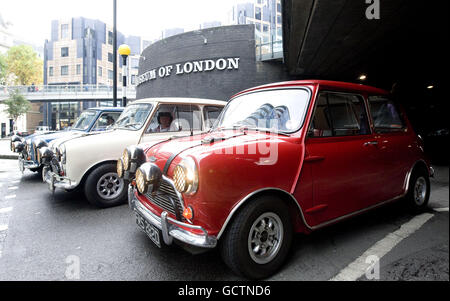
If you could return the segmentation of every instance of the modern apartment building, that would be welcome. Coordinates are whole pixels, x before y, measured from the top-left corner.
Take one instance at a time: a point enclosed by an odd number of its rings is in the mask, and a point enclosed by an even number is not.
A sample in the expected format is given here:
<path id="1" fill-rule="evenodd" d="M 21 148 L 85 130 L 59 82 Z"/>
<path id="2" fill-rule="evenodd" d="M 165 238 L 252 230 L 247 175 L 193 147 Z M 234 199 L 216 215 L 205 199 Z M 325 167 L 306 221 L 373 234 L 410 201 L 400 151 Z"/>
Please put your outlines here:
<path id="1" fill-rule="evenodd" d="M 101 21 L 79 17 L 66 20 L 54 20 L 51 24 L 51 39 L 45 41 L 44 52 L 44 85 L 81 85 L 85 86 L 94 85 L 112 90 L 114 76 L 113 67 L 113 27 Z M 44 125 L 48 125 L 55 129 L 61 129 L 72 124 L 83 110 L 90 107 L 112 105 L 112 102 L 88 101 L 81 101 L 77 102 L 55 102 L 47 103 L 44 110 Z M 128 86 L 135 84 L 138 71 L 139 58 L 143 47 L 143 40 L 137 36 L 126 36 L 117 31 L 117 45 L 128 44 L 131 49 L 131 54 L 128 59 Z M 122 58 L 117 54 L 118 69 L 117 76 L 117 84 L 122 86 Z"/>
<path id="2" fill-rule="evenodd" d="M 234 5 L 228 16 L 229 21 L 229 25 L 250 24 L 255 24 L 255 40 L 257 47 L 257 56 L 260 54 L 274 53 L 282 54 L 282 17 L 281 0 L 255 0 L 245 3 Z"/>

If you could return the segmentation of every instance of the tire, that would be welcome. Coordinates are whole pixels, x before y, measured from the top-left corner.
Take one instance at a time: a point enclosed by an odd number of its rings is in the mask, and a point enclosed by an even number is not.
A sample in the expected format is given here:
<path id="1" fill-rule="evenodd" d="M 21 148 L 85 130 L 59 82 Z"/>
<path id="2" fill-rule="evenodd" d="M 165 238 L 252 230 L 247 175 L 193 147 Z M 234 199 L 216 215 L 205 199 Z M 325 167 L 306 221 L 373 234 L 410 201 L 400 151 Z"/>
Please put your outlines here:
<path id="1" fill-rule="evenodd" d="M 428 171 L 424 169 L 415 169 L 410 178 L 407 196 L 406 194 L 405 200 L 410 210 L 414 213 L 421 213 L 427 209 L 430 195 L 430 181 Z"/>
<path id="2" fill-rule="evenodd" d="M 277 271 L 283 264 L 288 254 L 292 240 L 293 228 L 291 219 L 288 208 L 280 198 L 270 195 L 264 195 L 251 200 L 247 205 L 238 211 L 220 243 L 220 251 L 224 261 L 232 271 L 239 275 L 252 279 L 260 279 L 269 277 Z M 278 233 L 279 242 L 273 246 L 266 249 L 266 257 L 262 256 L 260 252 L 255 253 L 251 250 L 263 242 L 262 247 L 258 250 L 264 250 L 264 244 L 270 242 L 272 237 L 267 230 L 256 231 L 256 228 L 261 227 L 261 220 L 271 221 L 273 233 Z M 259 232 L 259 238 L 254 235 Z M 251 237 L 255 238 L 256 242 L 252 241 Z M 282 223 L 278 227 L 275 224 Z"/>
<path id="3" fill-rule="evenodd" d="M 36 168 L 31 168 L 30 171 L 35 172 L 37 172 L 39 177 L 43 178 L 42 177 L 43 166 L 41 165 L 40 167 Z"/>
<path id="4" fill-rule="evenodd" d="M 111 163 L 107 163 L 101 165 L 93 170 L 86 179 L 84 186 L 84 192 L 87 199 L 92 205 L 102 208 L 106 208 L 120 205 L 126 203 L 127 199 L 127 183 L 122 179 L 117 177 L 116 168 L 116 164 Z"/>

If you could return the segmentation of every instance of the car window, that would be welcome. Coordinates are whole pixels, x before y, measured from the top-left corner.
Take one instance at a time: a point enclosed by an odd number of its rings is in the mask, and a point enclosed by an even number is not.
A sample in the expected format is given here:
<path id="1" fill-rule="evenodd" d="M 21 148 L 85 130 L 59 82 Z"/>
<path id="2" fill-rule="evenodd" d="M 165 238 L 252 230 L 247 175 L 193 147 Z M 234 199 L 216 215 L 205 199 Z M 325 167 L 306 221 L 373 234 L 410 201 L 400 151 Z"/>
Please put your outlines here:
<path id="1" fill-rule="evenodd" d="M 158 108 L 155 114 L 152 119 L 150 124 L 145 133 L 172 132 L 188 131 L 192 128 L 194 130 L 202 130 L 201 117 L 201 112 L 198 106 L 194 105 L 185 105 L 165 104 L 161 104 Z"/>
<path id="2" fill-rule="evenodd" d="M 92 129 L 92 131 L 99 131 L 104 130 L 108 127 L 114 125 L 115 121 L 120 117 L 121 112 L 103 112 L 96 122 Z"/>
<path id="3" fill-rule="evenodd" d="M 371 96 L 368 98 L 370 111 L 373 119 L 374 124 L 374 128 L 377 133 L 386 132 L 398 131 L 404 129 L 405 125 L 394 102 L 385 97 L 381 96 Z"/>
<path id="4" fill-rule="evenodd" d="M 309 136 L 316 137 L 346 136 L 363 135 L 370 134 L 369 124 L 363 98 L 359 96 L 350 94 L 330 93 L 328 92 L 319 94 L 319 96 L 314 113 L 314 117 L 309 132 Z"/>
<path id="5" fill-rule="evenodd" d="M 204 112 L 205 128 L 211 128 L 215 123 L 219 117 L 220 114 L 223 108 L 224 107 L 210 106 L 205 106 L 204 108 Z"/>
<path id="6" fill-rule="evenodd" d="M 87 110 L 89 111 L 84 111 L 77 120 L 73 126 L 72 129 L 81 130 L 87 130 L 91 125 L 97 114 L 96 112 L 92 110 Z"/>

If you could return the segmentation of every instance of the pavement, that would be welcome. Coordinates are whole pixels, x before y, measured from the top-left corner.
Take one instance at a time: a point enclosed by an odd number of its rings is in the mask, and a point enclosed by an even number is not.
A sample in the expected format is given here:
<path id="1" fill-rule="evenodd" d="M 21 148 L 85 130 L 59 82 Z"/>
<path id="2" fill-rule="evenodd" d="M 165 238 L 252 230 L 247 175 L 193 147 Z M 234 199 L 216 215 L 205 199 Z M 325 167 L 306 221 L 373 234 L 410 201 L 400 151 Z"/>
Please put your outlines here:
<path id="1" fill-rule="evenodd" d="M 159 249 L 137 227 L 132 213 L 127 205 L 106 209 L 97 209 L 88 203 L 82 193 L 56 191 L 53 196 L 36 173 L 26 171 L 23 176 L 18 170 L 16 160 L 0 160 L 0 280 L 212 280 L 243 280 L 232 273 L 223 262 L 217 250 L 197 255 L 191 255 L 176 245 Z M 364 272 L 352 270 L 366 259 L 367 252 L 382 255 L 378 262 L 378 280 L 449 280 L 449 196 L 448 165 L 436 169 L 436 178 L 432 180 L 432 192 L 429 209 L 426 213 L 416 216 L 407 211 L 401 202 L 394 203 L 307 235 L 299 234 L 295 235 L 291 251 L 285 266 L 268 280 L 317 280 L 346 279 L 369 280 Z M 381 245 L 386 252 L 379 253 Z M 413 223 L 419 218 L 423 223 Z M 386 241 L 396 241 L 387 246 Z"/>
<path id="2" fill-rule="evenodd" d="M 0 140 L 0 159 L 18 159 L 18 155 L 17 153 L 13 153 L 10 149 L 10 138 L 3 138 L 1 139 Z"/>

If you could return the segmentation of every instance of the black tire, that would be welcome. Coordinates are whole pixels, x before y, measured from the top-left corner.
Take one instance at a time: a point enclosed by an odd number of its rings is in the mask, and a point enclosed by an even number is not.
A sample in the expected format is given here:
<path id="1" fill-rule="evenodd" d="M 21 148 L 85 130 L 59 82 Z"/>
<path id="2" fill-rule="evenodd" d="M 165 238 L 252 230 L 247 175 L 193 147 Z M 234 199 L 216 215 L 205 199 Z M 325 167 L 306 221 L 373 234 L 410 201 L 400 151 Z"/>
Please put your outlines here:
<path id="1" fill-rule="evenodd" d="M 88 175 L 84 184 L 84 192 L 87 199 L 92 205 L 102 208 L 106 208 L 120 205 L 126 203 L 127 199 L 127 187 L 128 183 L 121 179 L 122 183 L 123 183 L 121 193 L 120 191 L 116 197 L 109 199 L 104 197 L 104 195 L 99 194 L 97 187 L 98 182 L 102 179 L 102 177 L 108 174 L 115 174 L 117 177 L 116 168 L 116 164 L 112 163 L 106 163 L 101 165 L 96 168 Z"/>
<path id="2" fill-rule="evenodd" d="M 423 168 L 416 168 L 412 173 L 409 181 L 408 192 L 405 198 L 406 203 L 410 210 L 414 213 L 419 213 L 423 212 L 428 208 L 428 204 L 430 195 L 430 183 L 429 174 L 427 170 Z M 416 187 L 420 182 L 427 186 L 423 189 L 424 197 L 418 200 L 417 196 Z"/>
<path id="3" fill-rule="evenodd" d="M 42 164 L 40 167 L 36 168 L 30 168 L 30 171 L 35 172 L 37 172 L 39 177 L 43 178 L 42 177 L 43 167 Z"/>
<path id="4" fill-rule="evenodd" d="M 285 203 L 279 197 L 271 195 L 264 195 L 251 200 L 242 208 L 238 211 L 228 227 L 220 243 L 220 252 L 225 263 L 237 274 L 252 279 L 260 279 L 269 277 L 277 271 L 283 264 L 288 254 L 292 240 L 293 228 L 289 210 Z M 257 263 L 250 254 L 249 245 L 249 237 L 252 226 L 257 220 L 265 214 L 270 214 L 275 213 L 279 218 L 282 224 L 283 231 L 280 231 L 283 235 L 278 251 L 268 263 Z"/>

